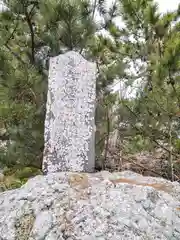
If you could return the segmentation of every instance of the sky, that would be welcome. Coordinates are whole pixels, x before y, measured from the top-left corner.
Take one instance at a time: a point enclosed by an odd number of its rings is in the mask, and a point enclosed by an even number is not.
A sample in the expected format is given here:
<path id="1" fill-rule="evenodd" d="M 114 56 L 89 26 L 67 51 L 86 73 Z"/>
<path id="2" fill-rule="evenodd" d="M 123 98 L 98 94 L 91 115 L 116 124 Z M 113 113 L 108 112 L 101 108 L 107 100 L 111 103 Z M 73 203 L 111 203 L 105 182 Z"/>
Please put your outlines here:
<path id="1" fill-rule="evenodd" d="M 159 4 L 159 8 L 160 12 L 164 13 L 165 12 L 177 9 L 178 5 L 179 3 L 180 5 L 180 0 L 157 0 L 155 1 Z"/>

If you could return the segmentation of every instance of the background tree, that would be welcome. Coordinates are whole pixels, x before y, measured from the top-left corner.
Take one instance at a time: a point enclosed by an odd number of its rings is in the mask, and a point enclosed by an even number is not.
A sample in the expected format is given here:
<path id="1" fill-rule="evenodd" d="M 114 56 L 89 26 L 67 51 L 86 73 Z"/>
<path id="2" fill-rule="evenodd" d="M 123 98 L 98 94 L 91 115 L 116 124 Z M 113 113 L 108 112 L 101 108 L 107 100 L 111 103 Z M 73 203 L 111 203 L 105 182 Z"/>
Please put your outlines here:
<path id="1" fill-rule="evenodd" d="M 134 106 L 130 108 L 127 106 L 131 114 L 130 118 L 135 120 L 134 127 L 131 122 L 131 125 L 135 130 L 135 134 L 139 134 L 145 139 L 149 138 L 154 148 L 154 144 L 158 147 L 165 149 L 169 155 L 169 175 L 172 179 L 174 178 L 173 169 L 174 168 L 172 159 L 175 154 L 176 150 L 174 144 L 178 139 L 177 123 L 178 123 L 177 113 L 179 112 L 179 74 L 180 52 L 179 43 L 180 45 L 179 30 L 179 24 L 178 20 L 179 16 L 179 10 L 161 15 L 159 14 L 157 4 L 152 1 L 141 0 L 137 1 L 126 1 L 120 0 L 120 7 L 121 15 L 125 23 L 125 28 L 122 29 L 126 36 L 124 43 L 128 59 L 134 66 L 135 76 L 131 75 L 135 80 L 141 78 L 140 88 L 134 101 Z M 137 123 L 141 126 L 137 128 Z"/>
<path id="2" fill-rule="evenodd" d="M 96 62 L 99 70 L 97 85 L 97 91 L 98 93 L 97 102 L 102 101 L 111 92 L 106 88 L 113 82 L 113 78 L 118 74 L 120 64 L 120 60 L 115 60 L 116 48 L 114 44 L 105 37 L 95 34 L 104 29 L 111 30 L 116 27 L 111 21 L 115 16 L 116 8 L 114 4 L 111 9 L 105 10 L 105 1 L 97 1 L 93 3 L 83 0 L 76 1 L 72 0 L 66 1 L 44 1 L 6 0 L 5 3 L 7 9 L 0 14 L 1 22 L 1 46 L 3 46 L 0 54 L 2 63 L 2 72 L 0 85 L 2 93 L 0 111 L 2 130 L 1 139 L 8 139 L 7 148 L 7 153 L 2 149 L 1 160 L 9 166 L 17 165 L 24 166 L 32 166 L 41 167 L 43 148 L 43 135 L 47 86 L 48 64 L 49 57 L 57 55 L 69 50 L 79 51 L 87 58 Z M 95 12 L 98 11 L 104 20 L 100 25 L 95 22 Z M 110 62 L 115 61 L 114 65 Z"/>
<path id="3" fill-rule="evenodd" d="M 113 158 L 111 154 L 112 148 L 118 157 L 117 166 L 121 170 L 123 156 L 137 152 L 154 150 L 158 147 L 166 151 L 169 163 L 166 177 L 173 179 L 177 178 L 180 170 L 178 161 L 180 149 L 179 133 L 180 91 L 179 83 L 180 53 L 180 25 L 179 21 L 180 6 L 176 11 L 160 14 L 156 3 L 152 0 L 115 0 L 109 8 L 105 0 L 97 0 L 93 1 L 85 0 L 4 0 L 6 8 L 0 15 L 0 139 L 7 142 L 7 149 L 1 148 L 0 161 L 9 167 L 21 168 L 27 166 L 41 168 L 43 149 L 43 138 L 49 58 L 70 50 L 77 51 L 89 60 L 95 62 L 98 70 L 96 88 L 97 92 L 96 113 L 96 156 L 98 169 L 106 168 Z M 125 92 L 129 88 L 137 88 L 136 94 L 131 98 L 122 94 L 112 92 L 113 85 L 119 81 L 123 83 Z M 117 26 L 118 20 L 124 23 L 123 27 Z M 96 21 L 98 16 L 101 21 Z"/>

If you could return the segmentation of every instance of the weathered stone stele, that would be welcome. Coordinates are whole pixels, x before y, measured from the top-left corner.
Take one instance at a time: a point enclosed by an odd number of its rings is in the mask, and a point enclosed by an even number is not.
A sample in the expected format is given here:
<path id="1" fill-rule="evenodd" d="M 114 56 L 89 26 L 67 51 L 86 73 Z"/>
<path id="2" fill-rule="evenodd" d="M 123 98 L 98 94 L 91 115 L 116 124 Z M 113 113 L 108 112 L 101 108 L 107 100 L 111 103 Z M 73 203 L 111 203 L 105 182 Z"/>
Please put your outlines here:
<path id="1" fill-rule="evenodd" d="M 95 122 L 94 124 L 96 88 L 96 65 L 84 59 L 78 52 L 71 51 L 50 59 L 50 64 L 48 84 L 48 92 L 46 108 L 45 130 L 44 137 L 45 144 L 44 148 L 43 167 L 43 171 L 45 174 L 53 172 L 65 171 L 82 172 L 92 172 L 94 169 L 94 142 L 95 144 L 94 136 Z"/>

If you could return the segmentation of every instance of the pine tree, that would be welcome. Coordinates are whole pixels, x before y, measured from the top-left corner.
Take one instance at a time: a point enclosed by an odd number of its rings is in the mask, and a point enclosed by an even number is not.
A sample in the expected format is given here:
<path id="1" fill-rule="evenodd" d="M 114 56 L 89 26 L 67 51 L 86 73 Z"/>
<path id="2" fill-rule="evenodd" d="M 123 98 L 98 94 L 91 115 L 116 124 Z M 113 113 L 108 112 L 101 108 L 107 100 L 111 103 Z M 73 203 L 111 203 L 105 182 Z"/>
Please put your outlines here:
<path id="1" fill-rule="evenodd" d="M 122 31 L 125 32 L 128 40 L 125 41 L 127 53 L 131 62 L 133 62 L 136 73 L 135 79 L 141 78 L 141 88 L 135 101 L 136 103 L 131 113 L 136 117 L 136 122 L 139 122 L 141 127 L 137 129 L 136 124 L 134 126 L 135 132 L 141 134 L 145 138 L 156 144 L 156 146 L 161 147 L 168 152 L 171 172 L 171 177 L 173 180 L 173 169 L 172 156 L 174 156 L 174 151 L 173 144 L 178 138 L 176 125 L 178 120 L 176 116 L 179 111 L 179 85 L 178 81 L 179 73 L 180 48 L 179 47 L 180 42 L 179 33 L 179 22 L 177 21 L 179 16 L 179 10 L 160 15 L 158 11 L 158 5 L 151 1 L 142 0 L 136 1 L 125 1 L 121 0 L 121 9 L 126 26 Z M 140 60 L 140 66 L 138 63 Z"/>
<path id="2" fill-rule="evenodd" d="M 49 58 L 70 50 L 78 51 L 87 59 L 96 63 L 98 71 L 97 75 L 96 130 L 96 156 L 101 168 L 105 168 L 108 160 L 108 155 L 111 150 L 111 141 L 115 132 L 117 137 L 117 154 L 124 152 L 125 154 L 132 151 L 149 150 L 160 147 L 167 151 L 170 165 L 168 170 L 169 177 L 174 178 L 178 171 L 176 160 L 180 151 L 179 130 L 180 94 L 179 79 L 180 57 L 180 26 L 179 21 L 180 7 L 175 11 L 164 14 L 159 14 L 158 5 L 152 0 L 115 0 L 108 9 L 106 0 L 97 0 L 93 1 L 85 0 L 5 0 L 6 9 L 0 15 L 0 140 L 7 140 L 7 151 L 2 148 L 0 154 L 0 161 L 9 166 L 33 166 L 41 168 L 43 148 L 43 136 L 47 89 L 47 82 Z M 127 99 L 111 92 L 112 86 L 117 80 L 124 83 L 125 87 L 138 85 L 137 95 L 132 99 Z M 124 27 L 119 28 L 116 23 L 119 16 L 124 23 Z M 101 22 L 95 21 L 98 14 L 101 18 Z M 133 67 L 133 71 L 129 70 Z"/>
<path id="3" fill-rule="evenodd" d="M 0 51 L 1 70 L 0 83 L 0 120 L 2 133 L 0 138 L 8 141 L 6 153 L 2 148 L 1 161 L 10 167 L 14 165 L 41 167 L 43 147 L 43 138 L 45 109 L 47 89 L 48 61 L 49 57 L 56 55 L 68 50 L 75 50 L 82 51 L 95 29 L 95 25 L 92 19 L 91 12 L 91 6 L 85 1 L 31 1 L 19 0 L 15 1 L 7 0 L 5 2 L 7 9 L 0 13 L 1 25 L 0 42 L 2 47 Z"/>
<path id="4" fill-rule="evenodd" d="M 116 16 L 116 6 L 114 5 L 110 10 L 106 10 L 105 5 L 105 1 L 97 1 L 93 3 L 83 0 L 73 0 L 63 1 L 54 0 L 36 1 L 18 0 L 14 1 L 10 0 L 5 1 L 7 9 L 0 14 L 1 24 L 1 46 L 3 46 L 0 53 L 2 64 L 1 86 L 2 98 L 0 109 L 1 124 L 6 133 L 1 134 L 2 140 L 5 136 L 8 141 L 8 150 L 6 154 L 1 154 L 3 161 L 10 166 L 18 164 L 20 165 L 41 167 L 43 147 L 43 134 L 47 88 L 48 63 L 49 57 L 55 56 L 70 50 L 78 51 L 91 61 L 95 61 L 99 70 L 97 82 L 98 100 L 100 95 L 102 100 L 108 97 L 109 93 L 108 87 L 114 80 L 115 76 L 122 72 L 121 61 L 115 60 L 116 56 L 116 45 L 105 36 L 94 34 L 103 29 L 117 36 L 118 30 L 111 20 Z M 104 20 L 102 24 L 97 24 L 94 17 L 97 10 Z M 103 115 L 101 115 L 101 121 L 103 121 Z"/>

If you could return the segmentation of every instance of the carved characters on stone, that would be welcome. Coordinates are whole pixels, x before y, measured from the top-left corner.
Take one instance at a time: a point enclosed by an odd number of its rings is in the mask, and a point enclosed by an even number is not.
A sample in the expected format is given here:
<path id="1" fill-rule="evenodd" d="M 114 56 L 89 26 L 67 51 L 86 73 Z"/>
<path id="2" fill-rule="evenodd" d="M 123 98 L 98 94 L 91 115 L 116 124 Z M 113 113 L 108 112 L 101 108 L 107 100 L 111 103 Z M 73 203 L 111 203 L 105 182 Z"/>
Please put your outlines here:
<path id="1" fill-rule="evenodd" d="M 43 172 L 46 174 L 52 172 L 64 171 L 85 172 L 92 172 L 94 169 L 95 156 L 94 151 L 95 136 L 94 129 L 95 101 L 96 93 L 95 95 L 96 87 L 96 67 L 94 63 L 89 62 L 83 58 L 80 54 L 73 51 L 71 51 L 50 59 L 50 64 L 48 84 L 48 92 L 46 108 L 45 131 L 44 136 L 45 146 L 44 144 Z"/>

